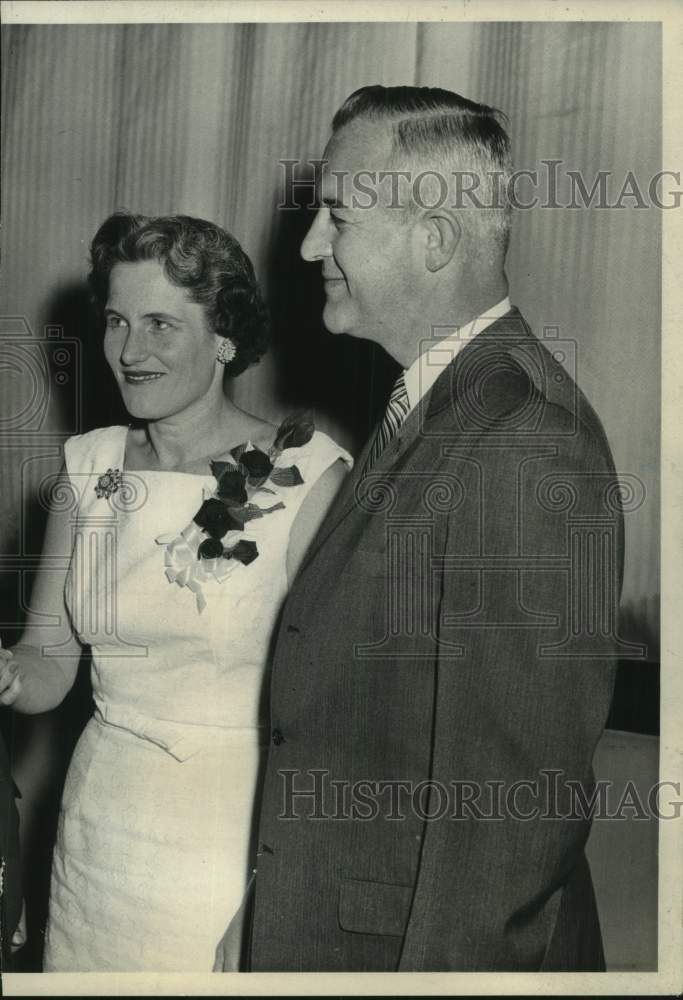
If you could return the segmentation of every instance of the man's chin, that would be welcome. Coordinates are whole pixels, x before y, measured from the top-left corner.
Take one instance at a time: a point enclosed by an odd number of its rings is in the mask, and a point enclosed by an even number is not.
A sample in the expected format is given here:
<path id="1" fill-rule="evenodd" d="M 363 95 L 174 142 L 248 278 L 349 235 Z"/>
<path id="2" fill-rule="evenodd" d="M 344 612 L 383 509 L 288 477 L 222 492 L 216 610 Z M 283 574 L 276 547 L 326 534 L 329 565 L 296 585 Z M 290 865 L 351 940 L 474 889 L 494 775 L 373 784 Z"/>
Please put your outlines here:
<path id="1" fill-rule="evenodd" d="M 322 316 L 324 325 L 329 332 L 335 335 L 345 334 L 348 333 L 352 335 L 350 327 L 350 321 L 348 316 L 344 316 L 343 311 L 336 307 L 335 304 L 327 302 L 324 308 Z"/>

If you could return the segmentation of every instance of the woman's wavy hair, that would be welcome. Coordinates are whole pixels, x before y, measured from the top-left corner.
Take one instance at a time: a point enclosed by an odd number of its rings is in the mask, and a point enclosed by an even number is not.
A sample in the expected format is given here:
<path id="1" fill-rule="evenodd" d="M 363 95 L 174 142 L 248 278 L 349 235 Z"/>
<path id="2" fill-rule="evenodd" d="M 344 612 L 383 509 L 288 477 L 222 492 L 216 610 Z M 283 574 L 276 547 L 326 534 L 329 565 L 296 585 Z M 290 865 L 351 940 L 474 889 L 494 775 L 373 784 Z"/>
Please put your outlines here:
<path id="1" fill-rule="evenodd" d="M 161 263 L 168 278 L 174 285 L 186 289 L 191 300 L 203 306 L 208 323 L 216 334 L 231 338 L 236 348 L 235 357 L 225 367 L 226 376 L 234 377 L 259 360 L 267 349 L 270 337 L 268 315 L 250 259 L 233 236 L 214 223 L 184 215 L 152 217 L 124 212 L 115 212 L 101 225 L 91 244 L 91 269 L 88 280 L 94 304 L 101 312 L 107 301 L 111 271 L 115 264 L 154 260 Z"/>

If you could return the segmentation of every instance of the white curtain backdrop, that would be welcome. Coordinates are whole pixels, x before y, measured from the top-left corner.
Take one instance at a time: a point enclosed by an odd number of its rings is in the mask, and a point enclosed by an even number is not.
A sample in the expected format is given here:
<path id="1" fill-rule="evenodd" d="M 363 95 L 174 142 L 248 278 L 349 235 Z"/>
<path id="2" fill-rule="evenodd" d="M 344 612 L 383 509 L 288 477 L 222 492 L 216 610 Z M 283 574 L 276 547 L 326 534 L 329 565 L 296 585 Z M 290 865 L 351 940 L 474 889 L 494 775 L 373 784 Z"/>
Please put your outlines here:
<path id="1" fill-rule="evenodd" d="M 234 233 L 249 253 L 269 295 L 276 331 L 273 351 L 260 365 L 234 382 L 237 404 L 275 421 L 300 404 L 315 407 L 317 423 L 349 448 L 357 449 L 387 395 L 391 373 L 378 348 L 327 334 L 320 322 L 322 300 L 318 272 L 298 261 L 298 246 L 308 223 L 304 211 L 278 211 L 283 175 L 279 160 L 321 157 L 334 111 L 350 92 L 368 83 L 444 86 L 507 112 L 517 168 L 542 170 L 542 160 L 561 160 L 564 168 L 583 172 L 590 185 L 600 169 L 612 172 L 617 193 L 629 169 L 645 184 L 661 165 L 661 75 L 659 26 L 653 23 L 353 23 L 208 25 L 12 26 L 2 31 L 2 290 L 0 304 L 0 520 L 0 635 L 10 645 L 30 588 L 21 575 L 41 546 L 35 519 L 37 485 L 58 459 L 60 438 L 121 419 L 100 356 L 100 339 L 86 308 L 83 285 L 90 239 L 106 215 L 121 207 L 149 214 L 185 213 L 213 219 Z M 658 547 L 660 388 L 660 212 L 635 208 L 628 199 L 623 209 L 517 211 L 508 267 L 512 297 L 540 336 L 548 326 L 576 347 L 576 377 L 603 420 L 620 472 L 640 477 L 646 502 L 626 519 L 627 556 L 623 597 L 624 627 L 656 657 L 659 580 Z M 20 754 L 24 844 L 35 924 L 41 920 L 60 770 L 53 716 L 34 724 Z"/>
<path id="2" fill-rule="evenodd" d="M 278 233 L 289 223 L 276 208 L 283 185 L 279 159 L 321 156 L 333 112 L 349 92 L 366 83 L 440 85 L 502 108 L 509 116 L 517 168 L 544 170 L 541 160 L 563 160 L 563 168 L 583 171 L 589 183 L 599 169 L 613 171 L 617 193 L 628 169 L 646 181 L 661 166 L 659 27 L 649 23 L 506 23 L 15 26 L 3 30 L 3 317 L 24 316 L 37 336 L 46 325 L 64 320 L 58 297 L 83 280 L 90 238 L 107 213 L 123 207 L 149 213 L 183 212 L 217 220 L 240 238 L 267 286 L 277 282 L 297 246 L 278 243 Z M 559 337 L 577 341 L 579 381 L 605 422 L 619 470 L 639 476 L 648 490 L 645 505 L 627 519 L 628 548 L 623 605 L 656 632 L 660 319 L 660 218 L 657 210 L 639 210 L 627 199 L 622 210 L 519 210 L 509 261 L 512 296 L 540 336 L 544 326 L 559 327 Z M 287 410 L 277 383 L 277 354 L 234 383 L 237 402 L 273 419 Z M 14 525 L 21 463 L 4 451 L 3 525 Z M 3 409 L 19 413 L 30 389 L 20 376 L 0 372 Z M 351 446 L 358 443 L 343 412 L 328 414 L 322 405 L 317 416 L 320 424 Z M 47 416 L 56 430 L 65 420 L 55 397 Z M 85 398 L 98 390 L 84 371 L 80 390 Z M 307 272 L 309 297 L 317 296 L 317 273 Z M 91 338 L 93 330 L 67 329 L 64 335 Z"/>

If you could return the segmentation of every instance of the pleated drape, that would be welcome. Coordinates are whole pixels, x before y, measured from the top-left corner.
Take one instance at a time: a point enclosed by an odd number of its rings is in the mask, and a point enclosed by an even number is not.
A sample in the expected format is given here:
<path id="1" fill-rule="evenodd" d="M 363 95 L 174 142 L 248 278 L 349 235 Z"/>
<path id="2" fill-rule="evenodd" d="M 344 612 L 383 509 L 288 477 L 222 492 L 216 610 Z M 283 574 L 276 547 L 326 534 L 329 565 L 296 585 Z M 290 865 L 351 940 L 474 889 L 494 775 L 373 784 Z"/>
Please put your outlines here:
<path id="1" fill-rule="evenodd" d="M 624 197 L 621 208 L 596 207 L 571 209 L 546 208 L 543 160 L 559 160 L 557 202 L 562 205 L 572 202 L 567 171 L 579 171 L 589 190 L 600 171 L 609 171 L 607 202 L 616 204 L 630 170 L 648 201 L 648 182 L 661 168 L 661 84 L 660 29 L 657 24 L 599 23 L 542 23 L 477 25 L 473 49 L 474 89 L 478 98 L 501 108 L 508 114 L 516 168 L 539 171 L 539 207 L 516 212 L 508 270 L 513 296 L 539 336 L 545 327 L 557 327 L 558 337 L 576 351 L 575 359 L 567 358 L 583 390 L 596 407 L 606 428 L 619 472 L 640 479 L 645 502 L 626 517 L 626 558 L 623 605 L 656 633 L 658 583 L 659 478 L 661 213 L 656 207 L 636 208 L 637 199 Z M 531 197 L 520 183 L 519 192 L 527 202 Z"/>
<path id="2" fill-rule="evenodd" d="M 72 305 L 87 268 L 87 245 L 100 222 L 117 207 L 149 213 L 184 212 L 216 220 L 238 236 L 272 294 L 298 251 L 292 241 L 283 249 L 280 233 L 292 222 L 276 209 L 282 190 L 281 159 L 321 156 L 334 110 L 349 92 L 366 83 L 441 85 L 502 108 L 509 116 L 517 167 L 538 169 L 542 159 L 557 159 L 592 178 L 599 169 L 647 177 L 660 167 L 660 77 L 658 29 L 656 25 L 544 23 L 411 24 L 357 23 L 201 25 L 15 26 L 3 30 L 3 317 L 24 317 L 37 337 L 47 324 L 71 324 L 64 335 L 88 340 L 78 388 L 86 403 L 100 383 L 93 383 L 95 331 L 81 328 L 87 314 Z M 643 480 L 647 501 L 627 519 L 628 549 L 624 601 L 653 632 L 657 589 L 657 464 L 659 416 L 659 213 L 628 208 L 614 211 L 537 209 L 517 212 L 509 265 L 513 297 L 540 335 L 544 327 L 557 327 L 560 338 L 576 344 L 578 379 L 604 420 L 619 469 Z M 235 401 L 273 420 L 284 415 L 298 389 L 282 390 L 283 349 L 235 382 Z M 350 430 L 351 410 L 371 407 L 360 397 L 376 384 L 363 359 L 345 368 L 336 409 L 317 400 L 319 424 L 346 444 L 358 444 Z M 1 546 L 6 542 L 13 511 L 41 468 L 22 472 L 18 450 L 1 452 L 3 485 Z M 20 374 L 0 370 L 3 412 L 19 414 L 29 388 Z M 47 418 L 54 430 L 66 429 L 78 406 L 52 384 Z M 317 311 L 318 280 L 312 268 L 300 292 Z M 316 319 L 315 337 L 327 337 Z"/>

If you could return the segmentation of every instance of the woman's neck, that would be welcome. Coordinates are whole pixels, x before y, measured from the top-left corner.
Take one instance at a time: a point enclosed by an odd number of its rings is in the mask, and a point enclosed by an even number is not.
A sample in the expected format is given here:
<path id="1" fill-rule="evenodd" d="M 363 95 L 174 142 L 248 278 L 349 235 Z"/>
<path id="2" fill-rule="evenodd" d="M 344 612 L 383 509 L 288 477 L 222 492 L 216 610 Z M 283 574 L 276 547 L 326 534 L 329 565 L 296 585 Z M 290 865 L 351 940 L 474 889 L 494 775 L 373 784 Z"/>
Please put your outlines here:
<path id="1" fill-rule="evenodd" d="M 213 457 L 229 452 L 231 448 L 259 434 L 260 429 L 268 427 L 267 423 L 244 412 L 223 395 L 218 401 L 203 400 L 179 414 L 148 422 L 136 431 L 133 439 L 136 452 L 134 463 L 140 467 L 170 470 L 181 470 Z"/>

